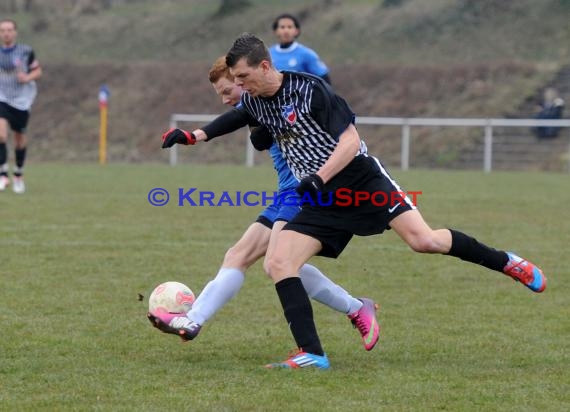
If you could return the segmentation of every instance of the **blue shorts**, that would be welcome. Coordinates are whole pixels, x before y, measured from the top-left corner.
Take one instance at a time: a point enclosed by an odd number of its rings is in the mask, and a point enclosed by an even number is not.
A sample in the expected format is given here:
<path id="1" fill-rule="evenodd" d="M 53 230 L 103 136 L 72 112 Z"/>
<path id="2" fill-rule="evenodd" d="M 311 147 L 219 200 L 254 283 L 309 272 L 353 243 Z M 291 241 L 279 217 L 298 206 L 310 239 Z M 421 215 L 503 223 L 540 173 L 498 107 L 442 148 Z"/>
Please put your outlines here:
<path id="1" fill-rule="evenodd" d="M 279 220 L 287 222 L 291 221 L 301 210 L 300 203 L 300 196 L 292 189 L 286 190 L 279 191 L 278 195 L 274 202 L 265 209 L 259 216 L 256 221 L 270 228 L 273 226 L 273 223 Z"/>

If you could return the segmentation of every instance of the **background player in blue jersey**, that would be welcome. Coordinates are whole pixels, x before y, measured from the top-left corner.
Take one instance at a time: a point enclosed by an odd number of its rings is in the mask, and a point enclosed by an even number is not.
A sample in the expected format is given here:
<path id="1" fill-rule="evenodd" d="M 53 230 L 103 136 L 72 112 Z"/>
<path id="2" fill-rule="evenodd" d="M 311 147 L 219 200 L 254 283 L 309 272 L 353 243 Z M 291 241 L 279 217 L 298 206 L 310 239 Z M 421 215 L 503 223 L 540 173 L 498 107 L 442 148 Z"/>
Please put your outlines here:
<path id="1" fill-rule="evenodd" d="M 278 70 L 285 70 L 303 72 L 313 74 L 322 78 L 330 84 L 329 69 L 315 51 L 299 43 L 296 40 L 300 34 L 300 24 L 297 18 L 290 14 L 281 14 L 273 22 L 273 30 L 278 42 L 269 49 L 274 67 Z"/>
<path id="2" fill-rule="evenodd" d="M 0 39 L 1 43 L 0 56 L 0 191 L 4 190 L 9 183 L 6 145 L 9 127 L 13 132 L 15 144 L 15 160 L 16 166 L 14 170 L 13 189 L 14 193 L 25 193 L 25 188 L 23 177 L 23 168 L 26 156 L 27 142 L 25 132 L 29 118 L 29 112 L 37 93 L 35 81 L 42 75 L 42 70 L 31 47 L 16 42 L 17 34 L 17 26 L 14 20 L 4 19 L 0 21 Z"/>
<path id="3" fill-rule="evenodd" d="M 287 222 L 291 221 L 300 210 L 300 199 L 295 190 L 299 183 L 290 171 L 277 145 L 273 144 L 269 150 L 278 178 L 279 203 L 272 204 L 261 213 L 258 218 L 246 231 L 238 242 L 227 251 L 222 264 L 215 278 L 209 282 L 197 298 L 191 310 L 183 317 L 170 314 L 149 313 L 150 322 L 162 331 L 179 335 L 185 340 L 190 340 L 196 337 L 204 324 L 238 292 L 243 284 L 245 271 L 261 257 L 265 255 L 267 250 L 275 243 L 276 235 Z M 368 298 L 357 299 L 351 296 L 346 290 L 335 284 L 314 266 L 305 263 L 300 271 L 300 276 L 308 295 L 312 298 L 340 312 L 345 313 L 361 334 L 364 348 L 369 351 L 376 345 L 379 335 L 379 325 L 375 317 L 376 304 Z M 238 108 L 242 91 L 240 87 L 236 86 L 223 57 L 216 60 L 209 73 L 209 79 L 223 103 Z M 197 130 L 196 136 L 200 141 L 202 136 Z M 259 131 L 253 131 L 253 140 Z"/>

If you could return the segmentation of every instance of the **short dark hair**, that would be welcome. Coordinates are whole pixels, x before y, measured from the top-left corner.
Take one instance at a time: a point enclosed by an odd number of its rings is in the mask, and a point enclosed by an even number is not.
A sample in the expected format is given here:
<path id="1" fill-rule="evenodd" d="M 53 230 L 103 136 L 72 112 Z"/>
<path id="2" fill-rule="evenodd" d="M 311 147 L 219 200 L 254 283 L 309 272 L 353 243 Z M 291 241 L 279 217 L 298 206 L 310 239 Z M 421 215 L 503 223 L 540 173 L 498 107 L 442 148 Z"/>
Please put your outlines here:
<path id="1" fill-rule="evenodd" d="M 269 52 L 263 41 L 255 35 L 248 33 L 244 33 L 237 38 L 226 56 L 226 63 L 229 68 L 234 67 L 237 62 L 243 58 L 246 58 L 247 66 L 255 66 L 260 64 L 264 60 L 271 62 L 271 57 Z"/>
<path id="2" fill-rule="evenodd" d="M 2 18 L 4 19 L 0 19 L 0 24 L 8 22 L 8 23 L 12 23 L 12 26 L 13 24 L 15 30 L 17 30 L 17 24 L 15 20 L 8 18 Z"/>
<path id="3" fill-rule="evenodd" d="M 272 25 L 273 31 L 274 31 L 278 28 L 279 22 L 280 20 L 285 18 L 288 19 L 292 20 L 295 26 L 299 31 L 301 29 L 299 21 L 296 17 L 292 15 L 287 13 L 283 13 L 276 17 Z"/>

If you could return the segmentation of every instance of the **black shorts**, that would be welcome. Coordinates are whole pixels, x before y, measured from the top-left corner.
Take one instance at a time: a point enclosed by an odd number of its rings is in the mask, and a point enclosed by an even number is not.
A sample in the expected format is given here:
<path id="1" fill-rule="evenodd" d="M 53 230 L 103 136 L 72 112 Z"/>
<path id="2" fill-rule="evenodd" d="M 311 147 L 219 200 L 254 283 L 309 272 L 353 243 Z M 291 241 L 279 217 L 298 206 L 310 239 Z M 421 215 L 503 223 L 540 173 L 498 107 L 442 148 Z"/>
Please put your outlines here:
<path id="1" fill-rule="evenodd" d="M 389 222 L 402 213 L 416 208 L 404 192 L 376 158 L 364 155 L 359 155 L 343 170 L 327 183 L 319 205 L 305 205 L 297 216 L 285 226 L 283 230 L 291 230 L 311 236 L 321 242 L 322 248 L 318 255 L 335 258 L 339 256 L 354 235 L 367 236 L 381 233 L 389 227 Z"/>
<path id="2" fill-rule="evenodd" d="M 7 120 L 10 126 L 11 130 L 18 133 L 24 133 L 26 129 L 28 123 L 29 117 L 29 111 L 25 111 L 17 109 L 9 105 L 4 102 L 0 102 L 0 118 L 3 118 Z"/>
<path id="3" fill-rule="evenodd" d="M 272 229 L 273 225 L 273 222 L 266 217 L 262 215 L 259 215 L 255 222 L 263 225 L 270 229 Z"/>

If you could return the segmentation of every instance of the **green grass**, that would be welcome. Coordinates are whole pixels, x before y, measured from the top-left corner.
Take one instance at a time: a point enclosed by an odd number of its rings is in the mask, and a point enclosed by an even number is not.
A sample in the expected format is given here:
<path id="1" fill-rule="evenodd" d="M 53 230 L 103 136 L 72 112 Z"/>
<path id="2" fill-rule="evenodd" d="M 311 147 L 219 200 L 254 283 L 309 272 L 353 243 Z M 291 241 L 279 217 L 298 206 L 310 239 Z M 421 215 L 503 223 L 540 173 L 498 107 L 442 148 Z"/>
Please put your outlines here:
<path id="1" fill-rule="evenodd" d="M 495 247 L 515 250 L 540 264 L 549 277 L 549 287 L 543 295 L 536 295 L 506 277 L 450 257 L 415 255 L 391 232 L 372 238 L 355 238 L 339 260 L 314 259 L 319 267 L 356 296 L 366 295 L 380 301 L 381 345 L 369 354 L 362 349 L 358 336 L 344 316 L 315 303 L 314 308 L 318 329 L 333 366 L 329 371 L 267 371 L 261 365 L 281 358 L 294 346 L 271 282 L 264 276 L 259 263 L 250 270 L 243 291 L 206 326 L 197 340 L 186 345 L 153 329 L 145 318 L 145 302 L 137 302 L 137 293 L 147 294 L 157 284 L 166 280 L 180 280 L 198 292 L 216 272 L 224 253 L 261 209 L 248 207 L 178 207 L 174 201 L 163 207 L 152 207 L 147 200 L 148 191 L 163 186 L 175 197 L 177 187 L 204 190 L 272 190 L 275 181 L 270 167 L 210 166 L 185 166 L 176 168 L 160 165 L 126 166 L 30 164 L 27 176 L 28 193 L 19 197 L 10 192 L 0 193 L 0 245 L 2 252 L 0 271 L 0 411 L 58 410 L 153 411 L 176 410 L 224 411 L 379 410 L 399 411 L 438 410 L 564 411 L 570 409 L 570 323 L 568 251 L 570 236 L 568 176 L 563 174 L 414 171 L 394 173 L 407 190 L 422 190 L 418 204 L 433 227 L 456 227 Z"/>

